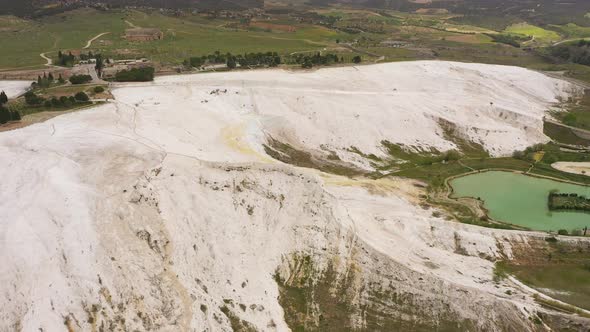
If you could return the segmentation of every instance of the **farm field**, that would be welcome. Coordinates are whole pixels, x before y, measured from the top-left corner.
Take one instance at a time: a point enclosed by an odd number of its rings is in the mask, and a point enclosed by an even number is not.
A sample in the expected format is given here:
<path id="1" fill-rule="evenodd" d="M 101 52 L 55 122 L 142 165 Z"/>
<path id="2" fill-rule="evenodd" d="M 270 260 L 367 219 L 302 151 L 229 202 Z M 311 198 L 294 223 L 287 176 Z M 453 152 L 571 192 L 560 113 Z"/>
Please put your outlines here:
<path id="1" fill-rule="evenodd" d="M 203 20 L 184 20 L 155 13 L 147 13 L 136 11 L 111 11 L 105 13 L 89 9 L 82 9 L 43 19 L 39 22 L 29 23 L 23 28 L 20 24 L 17 32 L 0 32 L 0 37 L 11 42 L 9 49 L 0 59 L 0 69 L 9 69 L 41 66 L 46 62 L 38 54 L 45 53 L 49 56 L 55 56 L 59 50 L 79 50 L 93 37 L 104 32 L 110 32 L 94 42 L 89 50 L 111 54 L 114 58 L 145 57 L 164 64 L 179 64 L 189 56 L 208 54 L 217 51 L 233 53 L 279 51 L 283 54 L 299 51 L 320 49 L 329 43 L 333 43 L 342 35 L 337 32 L 317 26 L 302 25 L 293 33 L 253 31 L 226 28 L 215 24 L 220 22 Z M 155 27 L 162 30 L 166 36 L 163 40 L 143 43 L 126 41 L 122 36 L 125 30 L 130 27 L 128 23 L 145 28 Z"/>
<path id="2" fill-rule="evenodd" d="M 346 45 L 350 45 L 360 52 L 368 52 L 366 59 L 386 61 L 437 59 L 504 64 L 528 67 L 548 67 L 549 63 L 537 54 L 494 42 L 488 35 L 500 32 L 535 37 L 535 42 L 526 46 L 545 46 L 548 42 L 585 35 L 586 28 L 572 24 L 552 25 L 549 30 L 525 23 L 512 24 L 501 28 L 492 28 L 483 22 L 466 19 L 462 21 L 455 15 L 445 14 L 422 14 L 392 11 L 331 9 L 315 10 L 316 15 L 331 18 L 335 23 L 322 24 L 318 21 L 307 21 L 291 15 L 274 15 L 265 20 L 256 19 L 248 23 L 238 19 L 189 14 L 174 16 L 153 10 L 122 9 L 105 11 L 98 11 L 94 9 L 79 9 L 31 21 L 6 16 L 0 17 L 7 27 L 0 30 L 0 39 L 11 41 L 0 60 L 0 70 L 43 68 L 46 61 L 39 55 L 43 53 L 54 59 L 59 50 L 82 50 L 89 40 L 103 33 L 107 33 L 93 41 L 87 50 L 96 53 L 102 53 L 117 59 L 145 57 L 163 66 L 179 65 L 188 57 L 210 54 L 216 51 L 235 53 L 274 51 L 283 55 L 300 52 L 352 52 Z M 129 42 L 123 38 L 124 30 L 131 27 L 156 28 L 164 32 L 164 39 L 148 42 Z M 397 41 L 404 43 L 398 50 L 386 43 Z M 568 32 L 562 32 L 563 37 L 557 33 L 561 29 Z"/>

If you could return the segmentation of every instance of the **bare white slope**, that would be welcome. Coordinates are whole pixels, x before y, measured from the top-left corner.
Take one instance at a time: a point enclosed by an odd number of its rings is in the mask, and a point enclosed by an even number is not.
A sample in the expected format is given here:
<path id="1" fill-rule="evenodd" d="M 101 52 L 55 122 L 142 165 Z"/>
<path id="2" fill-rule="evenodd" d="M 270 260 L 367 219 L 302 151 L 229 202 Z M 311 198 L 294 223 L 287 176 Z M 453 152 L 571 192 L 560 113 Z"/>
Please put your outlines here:
<path id="1" fill-rule="evenodd" d="M 491 230 L 445 221 L 416 205 L 417 189 L 406 180 L 350 180 L 278 163 L 265 155 L 261 146 L 267 133 L 293 140 L 311 149 L 327 144 L 337 149 L 354 145 L 364 151 L 377 153 L 380 139 L 449 149 L 453 145 L 442 138 L 433 116 L 441 116 L 469 127 L 490 128 L 486 137 L 481 130 L 468 132 L 482 137 L 486 146 L 499 153 L 544 140 L 538 127 L 545 107 L 569 87 L 565 83 L 519 68 L 438 62 L 421 62 L 319 70 L 312 73 L 264 71 L 159 78 L 155 84 L 122 86 L 115 91 L 116 101 L 93 109 L 64 115 L 40 124 L 0 134 L 0 235 L 0 330 L 63 330 L 65 320 L 74 330 L 87 330 L 105 323 L 108 331 L 124 325 L 128 330 L 229 330 L 230 323 L 219 307 L 230 306 L 235 315 L 254 324 L 259 330 L 287 330 L 273 275 L 292 252 L 305 252 L 321 262 L 329 254 L 351 260 L 353 246 L 364 250 L 356 256 L 362 269 L 377 269 L 396 281 L 399 291 L 417 294 L 429 311 L 441 310 L 446 302 L 462 318 L 478 320 L 488 329 L 507 317 L 498 313 L 515 306 L 533 312 L 536 306 L 530 298 L 517 291 L 509 297 L 492 282 L 492 263 L 478 257 L 510 254 L 509 239 L 524 237 L 522 233 Z M 511 116 L 508 122 L 489 106 L 489 99 Z M 512 318 L 528 322 L 527 311 L 515 311 Z"/>
<path id="2" fill-rule="evenodd" d="M 7 94 L 8 98 L 13 98 L 25 92 L 27 88 L 29 88 L 32 82 L 30 81 L 0 81 L 0 91 L 3 91 Z"/>
<path id="3" fill-rule="evenodd" d="M 189 76 L 175 76 L 159 78 L 155 85 L 166 85 L 166 95 L 174 99 L 170 107 L 186 107 L 205 100 L 212 104 L 207 106 L 226 113 L 243 113 L 257 115 L 256 119 L 271 135 L 286 136 L 294 143 L 319 150 L 320 145 L 344 154 L 343 150 L 355 146 L 365 153 L 381 154 L 380 141 L 386 140 L 411 146 L 432 147 L 442 150 L 454 148 L 454 144 L 445 139 L 438 123 L 439 118 L 454 123 L 462 133 L 476 142 L 480 142 L 494 155 L 510 154 L 514 151 L 547 139 L 542 132 L 542 119 L 549 106 L 575 88 L 569 84 L 523 68 L 475 64 L 419 61 L 344 68 L 330 68 L 307 73 L 276 71 L 236 72 Z M 215 88 L 229 89 L 230 94 L 239 93 L 240 95 L 220 98 L 185 94 L 188 87 L 204 91 Z M 141 99 L 150 94 L 149 90 L 135 98 Z"/>
<path id="4" fill-rule="evenodd" d="M 582 174 L 586 175 L 590 174 L 590 162 L 556 162 L 551 165 L 553 168 L 566 172 L 577 174 Z"/>

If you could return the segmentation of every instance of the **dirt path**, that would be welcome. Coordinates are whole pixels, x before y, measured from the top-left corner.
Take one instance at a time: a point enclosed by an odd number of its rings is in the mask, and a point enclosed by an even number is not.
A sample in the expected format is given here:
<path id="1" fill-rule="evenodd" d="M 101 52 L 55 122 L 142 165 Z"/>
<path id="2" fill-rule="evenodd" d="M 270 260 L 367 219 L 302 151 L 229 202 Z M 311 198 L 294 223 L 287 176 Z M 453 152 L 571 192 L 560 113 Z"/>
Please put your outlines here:
<path id="1" fill-rule="evenodd" d="M 553 46 L 557 46 L 561 44 L 570 42 L 583 40 L 587 40 L 590 38 L 586 37 L 582 37 L 584 38 L 576 38 L 568 39 L 557 42 L 551 45 Z"/>
<path id="2" fill-rule="evenodd" d="M 45 60 L 46 60 L 46 62 L 45 66 L 50 67 L 54 67 L 52 59 L 46 56 L 47 51 L 43 53 L 41 53 L 40 56 L 41 57 Z"/>
<path id="3" fill-rule="evenodd" d="M 283 40 L 298 41 L 302 41 L 310 44 L 317 45 L 325 47 L 330 43 L 324 43 L 307 39 L 287 38 L 282 37 L 266 36 L 259 36 L 255 35 L 250 37 L 268 39 Z"/>
<path id="4" fill-rule="evenodd" d="M 109 32 L 105 32 L 101 33 L 89 40 L 88 40 L 87 44 L 82 48 L 84 49 L 88 49 L 95 40 L 105 35 L 111 33 Z"/>
<path id="5" fill-rule="evenodd" d="M 544 121 L 555 125 L 578 131 L 584 134 L 590 135 L 590 131 L 576 127 L 570 126 L 553 120 L 546 118 Z"/>
<path id="6" fill-rule="evenodd" d="M 135 25 L 131 22 L 127 20 L 125 20 L 125 22 L 128 26 L 129 25 L 130 28 L 139 28 L 139 27 Z"/>
<path id="7" fill-rule="evenodd" d="M 362 54 L 368 55 L 375 58 L 374 62 L 376 63 L 384 60 L 385 58 L 385 56 L 367 51 L 356 48 L 349 44 L 341 44 L 343 47 L 355 52 Z"/>

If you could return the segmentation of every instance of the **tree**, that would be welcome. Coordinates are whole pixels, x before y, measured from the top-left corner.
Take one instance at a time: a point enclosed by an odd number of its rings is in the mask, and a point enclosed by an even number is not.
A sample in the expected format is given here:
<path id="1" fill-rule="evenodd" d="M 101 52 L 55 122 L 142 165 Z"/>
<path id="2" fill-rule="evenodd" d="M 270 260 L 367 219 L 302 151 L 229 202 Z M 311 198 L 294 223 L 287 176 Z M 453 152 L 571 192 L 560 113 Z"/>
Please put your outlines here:
<path id="1" fill-rule="evenodd" d="M 0 94 L 0 105 L 6 104 L 8 102 L 8 98 L 5 92 L 3 90 Z"/>
<path id="2" fill-rule="evenodd" d="M 59 99 L 55 98 L 57 97 L 52 97 L 51 99 L 51 103 L 53 107 L 58 107 L 63 106 Z"/>
<path id="3" fill-rule="evenodd" d="M 200 57 L 191 57 L 189 60 L 189 65 L 192 67 L 196 68 L 200 68 L 203 64 L 203 59 Z"/>
<path id="4" fill-rule="evenodd" d="M 60 103 L 64 106 L 69 106 L 69 101 L 68 97 L 64 96 L 61 96 L 59 99 Z"/>
<path id="5" fill-rule="evenodd" d="M 54 77 L 52 73 L 49 73 L 48 78 L 48 79 L 51 83 L 54 82 Z"/>
<path id="6" fill-rule="evenodd" d="M 58 82 L 61 84 L 64 84 L 65 82 L 65 81 L 62 76 L 63 75 L 59 74 Z"/>
<path id="7" fill-rule="evenodd" d="M 144 67 L 140 68 L 133 68 L 128 70 L 124 70 L 117 72 L 115 76 L 115 80 L 119 82 L 136 82 L 153 81 L 155 71 L 153 67 Z"/>
<path id="8" fill-rule="evenodd" d="M 302 68 L 306 68 L 308 69 L 313 67 L 313 64 L 310 58 L 306 56 L 304 59 L 303 63 L 302 64 Z"/>
<path id="9" fill-rule="evenodd" d="M 19 112 L 15 110 L 16 111 L 12 111 L 11 114 L 12 121 L 20 121 L 22 118 Z"/>
<path id="10" fill-rule="evenodd" d="M 101 77 L 102 75 L 102 71 L 104 67 L 104 63 L 101 54 L 97 54 L 96 56 L 96 60 L 95 69 L 98 75 L 98 77 Z"/>
<path id="11" fill-rule="evenodd" d="M 230 57 L 227 61 L 227 66 L 229 69 L 233 69 L 237 67 L 236 61 L 234 57 Z"/>
<path id="12" fill-rule="evenodd" d="M 356 64 L 361 63 L 362 60 L 360 56 L 358 54 L 356 57 L 355 55 L 352 59 L 352 62 Z"/>
<path id="13" fill-rule="evenodd" d="M 70 67 L 74 65 L 75 60 L 75 56 L 71 54 L 71 52 L 70 51 L 67 55 L 62 53 L 60 50 L 58 53 L 58 59 L 56 63 L 57 65 Z"/>
<path id="14" fill-rule="evenodd" d="M 89 101 L 89 98 L 87 94 L 83 92 L 79 92 L 74 95 L 76 96 L 74 96 L 77 101 L 85 102 Z"/>
<path id="15" fill-rule="evenodd" d="M 26 103 L 29 105 L 38 105 L 42 103 L 43 103 L 44 99 L 43 98 L 38 96 L 32 91 L 29 91 L 24 95 Z"/>
<path id="16" fill-rule="evenodd" d="M 74 75 L 69 78 L 69 79 L 72 84 L 82 84 L 90 82 L 92 79 L 93 78 L 89 75 Z"/>
<path id="17" fill-rule="evenodd" d="M 9 110 L 3 106 L 0 105 L 0 124 L 4 124 L 11 120 L 9 119 L 11 118 Z"/>

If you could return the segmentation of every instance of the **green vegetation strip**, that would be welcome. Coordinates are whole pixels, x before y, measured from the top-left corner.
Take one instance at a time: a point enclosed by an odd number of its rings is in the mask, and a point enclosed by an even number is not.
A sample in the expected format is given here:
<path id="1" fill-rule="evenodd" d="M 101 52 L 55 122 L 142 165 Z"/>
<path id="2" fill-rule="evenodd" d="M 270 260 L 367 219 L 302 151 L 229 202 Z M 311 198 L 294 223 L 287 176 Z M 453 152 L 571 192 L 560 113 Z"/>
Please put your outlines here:
<path id="1" fill-rule="evenodd" d="M 548 196 L 548 206 L 550 210 L 555 211 L 571 210 L 578 211 L 585 211 L 590 212 L 590 199 L 576 193 L 566 193 L 550 192 Z"/>
<path id="2" fill-rule="evenodd" d="M 544 245 L 523 250 L 517 249 L 513 261 L 500 261 L 496 263 L 494 271 L 494 280 L 499 281 L 510 274 L 525 284 L 552 298 L 570 304 L 564 305 L 556 301 L 551 301 L 539 296 L 535 299 L 542 304 L 546 304 L 553 309 L 557 308 L 570 313 L 574 313 L 589 316 L 578 308 L 590 310 L 590 284 L 586 281 L 590 280 L 590 256 L 587 248 L 572 244 L 552 238 L 548 238 Z"/>

